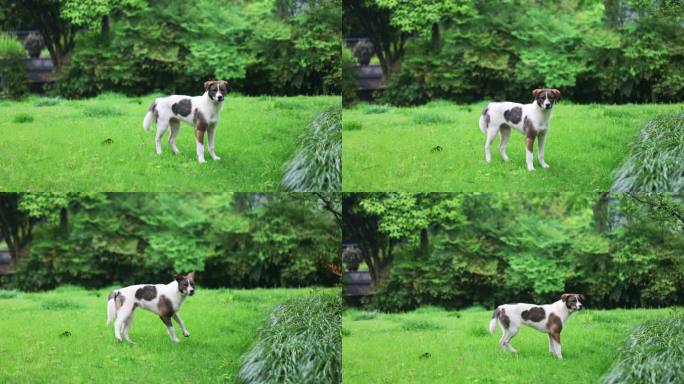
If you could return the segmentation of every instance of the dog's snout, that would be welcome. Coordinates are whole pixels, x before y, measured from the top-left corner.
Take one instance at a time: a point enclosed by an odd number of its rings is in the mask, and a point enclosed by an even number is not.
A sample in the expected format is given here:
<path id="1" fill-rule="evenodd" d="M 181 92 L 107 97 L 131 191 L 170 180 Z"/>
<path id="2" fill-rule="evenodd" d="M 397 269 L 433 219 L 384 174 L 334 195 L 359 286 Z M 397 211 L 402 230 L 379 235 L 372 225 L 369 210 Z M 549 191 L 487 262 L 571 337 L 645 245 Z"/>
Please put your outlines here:
<path id="1" fill-rule="evenodd" d="M 218 98 L 219 101 L 223 101 L 224 99 L 225 98 L 221 95 L 219 95 Z"/>

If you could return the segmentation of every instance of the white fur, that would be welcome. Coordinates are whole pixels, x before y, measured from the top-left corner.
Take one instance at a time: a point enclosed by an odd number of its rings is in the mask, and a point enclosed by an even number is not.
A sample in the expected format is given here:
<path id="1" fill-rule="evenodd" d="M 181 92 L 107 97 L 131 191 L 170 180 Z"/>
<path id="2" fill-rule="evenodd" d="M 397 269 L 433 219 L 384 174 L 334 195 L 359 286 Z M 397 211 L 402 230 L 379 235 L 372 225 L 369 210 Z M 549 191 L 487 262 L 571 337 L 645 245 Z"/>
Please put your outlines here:
<path id="1" fill-rule="evenodd" d="M 194 118 L 197 109 L 205 118 L 207 125 L 209 148 L 210 154 L 213 160 L 221 160 L 214 152 L 214 146 L 215 132 L 223 105 L 223 101 L 218 101 L 218 98 L 225 95 L 219 90 L 216 94 L 216 100 L 212 100 L 207 92 L 200 96 L 193 97 L 181 95 L 172 95 L 155 99 L 155 107 L 158 114 L 157 125 L 157 130 L 155 138 L 155 149 L 157 154 L 161 155 L 162 151 L 161 144 L 161 139 L 169 127 L 171 128 L 169 143 L 174 154 L 180 153 L 176 145 L 176 137 L 180 128 L 180 121 L 184 121 L 196 128 Z M 175 114 L 172 109 L 172 105 L 184 99 L 190 99 L 192 108 L 190 113 L 186 116 Z M 154 118 L 154 111 L 149 109 L 143 120 L 143 128 L 149 132 Z M 205 163 L 204 156 L 204 145 L 195 138 L 196 144 L 197 156 L 199 163 Z"/>
<path id="2" fill-rule="evenodd" d="M 115 301 L 117 296 L 114 296 L 108 299 L 108 316 L 107 325 L 111 324 L 112 320 L 115 320 L 114 327 L 114 333 L 117 341 L 121 341 L 122 337 L 130 343 L 133 343 L 129 337 L 129 330 L 132 323 L 134 312 L 136 308 L 141 308 L 152 312 L 159 315 L 159 300 L 162 295 L 170 301 L 174 312 L 172 318 L 178 323 L 187 338 L 190 334 L 178 313 L 184 301 L 188 294 L 192 294 L 194 290 L 193 286 L 188 287 L 187 293 L 181 293 L 179 289 L 178 281 L 174 281 L 168 284 L 142 284 L 129 286 L 115 291 L 113 293 L 124 297 L 123 305 L 117 309 Z M 146 286 L 154 286 L 156 289 L 156 297 L 151 300 L 139 299 L 135 297 L 137 290 Z M 167 330 L 170 337 L 173 341 L 178 342 L 178 340 L 172 326 L 167 326 Z"/>
<path id="3" fill-rule="evenodd" d="M 503 309 L 505 314 L 509 319 L 509 326 L 507 330 L 496 315 L 489 321 L 489 331 L 493 334 L 496 329 L 496 324 L 499 323 L 503 333 L 499 343 L 500 349 L 503 350 L 507 349 L 511 352 L 517 352 L 510 343 L 511 339 L 516 336 L 519 331 L 521 325 L 526 325 L 535 329 L 541 332 L 548 333 L 547 326 L 550 314 L 552 313 L 559 317 L 564 327 L 567 320 L 573 311 L 569 310 L 563 300 L 559 300 L 551 304 L 540 305 L 523 303 L 511 304 L 507 304 L 499 306 L 496 311 Z M 522 319 L 522 312 L 528 310 L 533 307 L 542 307 L 545 312 L 545 318 L 537 322 Z M 549 352 L 558 358 L 562 360 L 561 348 L 561 344 L 548 335 L 549 345 Z M 578 299 L 576 310 L 580 310 L 583 305 Z"/>
<path id="4" fill-rule="evenodd" d="M 500 130 L 501 125 L 505 124 L 524 134 L 524 124 L 525 118 L 529 119 L 537 132 L 538 142 L 538 159 L 543 168 L 547 168 L 551 167 L 544 161 L 544 148 L 546 135 L 549 128 L 551 117 L 551 109 L 545 109 L 540 107 L 535 100 L 531 103 L 527 104 L 522 104 L 510 102 L 498 102 L 490 103 L 487 107 L 487 113 L 490 119 L 488 125 L 484 114 L 480 116 L 479 122 L 479 126 L 482 132 L 486 135 L 485 150 L 485 159 L 487 163 L 491 162 L 491 155 L 490 148 L 498 133 L 501 132 L 501 142 L 499 146 L 499 150 L 504 161 L 508 161 L 509 159 L 506 153 L 506 146 L 510 137 L 510 129 Z M 522 115 L 520 121 L 515 124 L 505 119 L 504 112 L 515 107 L 522 107 Z M 533 159 L 533 153 L 526 148 L 526 160 L 527 168 L 530 172 L 534 170 Z M 552 103 L 546 96 L 543 106 L 549 105 Z"/>

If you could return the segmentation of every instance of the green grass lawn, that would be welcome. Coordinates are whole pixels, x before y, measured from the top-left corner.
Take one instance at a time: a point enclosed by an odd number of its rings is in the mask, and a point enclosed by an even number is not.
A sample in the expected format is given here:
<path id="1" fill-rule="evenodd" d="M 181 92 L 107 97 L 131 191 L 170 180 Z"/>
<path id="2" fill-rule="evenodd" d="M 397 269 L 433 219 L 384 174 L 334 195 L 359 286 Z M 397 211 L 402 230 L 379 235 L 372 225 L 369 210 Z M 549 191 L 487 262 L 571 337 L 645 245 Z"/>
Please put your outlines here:
<path id="1" fill-rule="evenodd" d="M 520 352 L 516 354 L 501 352 L 498 346 L 500 330 L 494 335 L 488 334 L 488 325 L 492 310 L 472 309 L 457 312 L 427 307 L 405 314 L 381 314 L 348 310 L 343 317 L 343 380 L 344 384 L 365 383 L 565 383 L 595 383 L 609 368 L 622 344 L 632 328 L 645 320 L 669 314 L 670 309 L 648 310 L 587 310 L 571 315 L 561 335 L 563 360 L 557 360 L 549 354 L 547 335 L 525 326 L 510 343 Z"/>
<path id="2" fill-rule="evenodd" d="M 612 183 L 611 174 L 627 153 L 628 144 L 641 128 L 644 120 L 663 113 L 684 110 L 684 105 L 573 105 L 561 102 L 555 108 L 545 149 L 545 159 L 552 167 L 544 170 L 537 162 L 535 145 L 535 172 L 527 172 L 525 164 L 524 136 L 515 130 L 507 147 L 510 162 L 504 163 L 498 151 L 499 137 L 492 148 L 492 164 L 486 164 L 484 160 L 484 146 L 485 136 L 478 127 L 479 116 L 487 103 L 460 105 L 444 101 L 438 101 L 419 107 L 405 108 L 360 104 L 343 112 L 343 191 L 607 191 Z"/>
<path id="3" fill-rule="evenodd" d="M 20 293 L 14 298 L 0 297 L 0 307 L 3 313 L 0 323 L 0 356 L 3 356 L 0 371 L 0 383 L 53 383 L 57 382 L 80 383 L 150 383 L 155 382 L 194 383 L 233 383 L 240 364 L 240 356 L 247 351 L 255 340 L 257 329 L 273 307 L 291 297 L 307 295 L 311 289 L 210 290 L 198 288 L 197 294 L 185 302 L 180 313 L 191 334 L 190 338 L 183 338 L 179 328 L 173 323 L 181 340 L 178 344 L 171 341 L 160 318 L 149 311 L 137 310 L 129 335 L 136 344 L 115 343 L 112 326 L 106 326 L 106 303 L 109 290 L 88 291 L 72 287 L 63 287 L 54 291 L 43 293 Z"/>
<path id="4" fill-rule="evenodd" d="M 0 101 L 0 155 L 0 190 L 9 191 L 190 191 L 228 190 L 233 191 L 278 191 L 283 172 L 283 165 L 293 154 L 297 146 L 299 136 L 316 113 L 331 104 L 340 104 L 340 97 L 251 97 L 231 96 L 226 99 L 216 135 L 216 153 L 223 159 L 213 162 L 207 154 L 208 164 L 198 164 L 196 157 L 193 127 L 183 123 L 177 141 L 181 154 L 174 157 L 168 145 L 168 130 L 163 140 L 163 153 L 161 157 L 155 154 L 154 133 L 143 131 L 142 122 L 147 110 L 157 95 L 131 98 L 113 94 L 104 94 L 93 99 L 68 101 L 33 97 L 21 102 Z"/>

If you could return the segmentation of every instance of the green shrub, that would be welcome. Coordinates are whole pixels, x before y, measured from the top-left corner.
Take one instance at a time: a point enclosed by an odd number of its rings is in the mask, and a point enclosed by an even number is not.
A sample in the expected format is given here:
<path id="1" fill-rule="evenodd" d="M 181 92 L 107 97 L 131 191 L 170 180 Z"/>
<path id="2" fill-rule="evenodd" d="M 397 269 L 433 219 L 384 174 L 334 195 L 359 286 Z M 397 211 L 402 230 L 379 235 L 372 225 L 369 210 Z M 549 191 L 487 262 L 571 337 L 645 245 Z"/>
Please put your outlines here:
<path id="1" fill-rule="evenodd" d="M 55 92 L 63 97 L 78 98 L 94 96 L 103 92 L 115 91 L 130 95 L 142 95 L 156 89 L 167 94 L 201 94 L 203 82 L 209 78 L 229 80 L 232 91 L 255 95 L 268 94 L 290 95 L 299 94 L 338 94 L 341 90 L 339 27 L 341 19 L 341 8 L 339 0 L 310 1 L 302 8 L 279 7 L 274 1 L 256 2 L 227 2 L 219 0 L 200 0 L 192 2 L 161 0 L 127 9 L 125 17 L 112 18 L 110 37 L 104 39 L 98 31 L 81 31 L 69 61 L 58 76 Z"/>
<path id="2" fill-rule="evenodd" d="M 24 60 L 26 57 L 26 52 L 21 44 L 14 37 L 4 34 L 0 34 L 0 98 L 7 98 L 18 99 L 24 96 L 28 91 L 28 83 L 29 83 L 27 66 Z"/>
<path id="3" fill-rule="evenodd" d="M 314 295 L 307 297 L 293 298 L 276 307 L 267 318 L 259 330 L 258 340 L 241 359 L 241 365 L 238 375 L 238 381 L 245 384 L 278 383 L 339 383 L 341 379 L 341 322 L 342 300 L 338 295 Z"/>
<path id="4" fill-rule="evenodd" d="M 343 121 L 343 130 L 347 131 L 358 130 L 362 129 L 362 123 L 355 121 Z"/>
<path id="5" fill-rule="evenodd" d="M 684 113 L 672 114 L 674 115 L 663 116 L 647 121 L 644 127 L 630 145 L 630 152 L 621 165 L 614 173 L 614 179 L 612 190 L 618 192 L 658 192 L 667 191 L 676 193 L 684 190 Z"/>
<path id="6" fill-rule="evenodd" d="M 318 114 L 311 122 L 307 130 L 300 138 L 300 145 L 292 159 L 285 164 L 286 169 L 281 183 L 286 190 L 299 192 L 308 191 L 339 191 L 341 187 L 341 153 L 342 145 L 341 122 L 341 107 L 333 106 Z"/>
<path id="7" fill-rule="evenodd" d="M 632 332 L 621 349 L 618 356 L 609 371 L 602 379 L 602 383 L 607 384 L 670 384 L 681 383 L 684 376 L 684 351 L 681 347 L 684 343 L 684 316 L 679 314 L 671 317 L 651 320 L 637 327 Z"/>
<path id="8" fill-rule="evenodd" d="M 47 310 L 60 310 L 77 309 L 83 307 L 78 303 L 69 299 L 59 298 L 53 298 L 49 299 L 42 300 L 40 305 L 42 309 Z"/>
<path id="9" fill-rule="evenodd" d="M 406 331 L 416 331 L 435 330 L 439 330 L 444 328 L 435 322 L 430 320 L 424 319 L 408 319 L 401 322 L 401 328 Z"/>
<path id="10" fill-rule="evenodd" d="M 454 121 L 443 114 L 430 112 L 422 112 L 414 115 L 413 119 L 413 123 L 420 125 L 447 124 L 451 123 Z"/>
<path id="11" fill-rule="evenodd" d="M 352 321 L 356 321 L 371 320 L 375 319 L 380 315 L 378 312 L 374 311 L 360 311 L 362 312 L 354 313 L 351 317 Z"/>
<path id="12" fill-rule="evenodd" d="M 62 103 L 63 99 L 59 97 L 41 97 L 37 99 L 36 99 L 33 104 L 36 107 L 46 107 L 58 105 Z"/>
<path id="13" fill-rule="evenodd" d="M 4 290 L 0 289 L 0 299 L 11 299 L 17 297 L 18 293 L 18 291 L 16 290 Z"/>
<path id="14" fill-rule="evenodd" d="M 16 115 L 15 115 L 13 119 L 11 120 L 15 123 L 28 123 L 34 121 L 34 117 L 31 114 L 27 113 L 20 113 Z"/>
<path id="15" fill-rule="evenodd" d="M 86 107 L 83 111 L 84 116 L 92 118 L 101 118 L 106 117 L 117 116 L 122 115 L 122 112 L 115 108 L 106 106 L 94 105 Z"/>

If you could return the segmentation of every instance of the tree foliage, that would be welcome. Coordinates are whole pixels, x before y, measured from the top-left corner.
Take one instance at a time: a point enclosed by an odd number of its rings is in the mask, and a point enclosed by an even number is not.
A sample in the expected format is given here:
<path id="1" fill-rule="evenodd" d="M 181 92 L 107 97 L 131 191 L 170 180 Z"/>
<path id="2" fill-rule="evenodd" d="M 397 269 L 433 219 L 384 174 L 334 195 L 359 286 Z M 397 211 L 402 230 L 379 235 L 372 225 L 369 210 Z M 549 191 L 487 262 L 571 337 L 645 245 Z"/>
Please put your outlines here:
<path id="1" fill-rule="evenodd" d="M 438 305 L 455 308 L 477 304 L 488 306 L 513 301 L 548 302 L 557 300 L 560 293 L 567 291 L 583 292 L 589 299 L 589 305 L 596 307 L 672 305 L 683 301 L 684 267 L 681 251 L 684 240 L 683 225 L 676 216 L 681 212 L 682 198 L 676 195 L 623 195 L 568 193 L 557 195 L 511 193 L 439 194 L 355 194 L 346 196 L 344 241 L 361 245 L 370 271 L 382 264 L 384 273 L 374 281 L 375 294 L 371 305 L 387 311 L 409 310 L 421 305 Z M 374 255 L 372 245 L 379 243 L 392 250 Z M 356 230 L 347 230 L 353 224 Z"/>
<path id="2" fill-rule="evenodd" d="M 394 55 L 392 68 L 382 68 L 390 78 L 385 96 L 388 101 L 400 105 L 421 104 L 440 97 L 470 103 L 484 98 L 528 100 L 530 90 L 542 86 L 560 88 L 564 97 L 581 102 L 663 102 L 680 100 L 684 95 L 684 73 L 682 67 L 684 40 L 684 13 L 680 1 L 659 2 L 632 0 L 589 1 L 567 0 L 552 2 L 541 2 L 530 0 L 508 0 L 496 2 L 483 0 L 438 2 L 401 0 L 364 1 L 369 21 L 346 29 L 345 34 L 370 37 L 379 52 L 385 51 L 385 46 L 400 47 Z M 377 8 L 382 10 L 387 23 L 384 27 L 378 26 Z"/>
<path id="3" fill-rule="evenodd" d="M 228 80 L 233 90 L 251 94 L 307 94 L 336 93 L 340 92 L 339 45 L 338 26 L 341 12 L 337 0 L 306 1 L 306 6 L 283 12 L 274 0 L 245 1 L 201 0 L 193 3 L 162 0 L 127 7 L 112 15 L 111 31 L 108 37 L 92 30 L 81 34 L 69 65 L 59 78 L 57 92 L 67 97 L 84 97 L 107 91 L 140 94 L 156 90 L 172 93 L 194 93 L 206 79 L 216 78 Z"/>
<path id="4" fill-rule="evenodd" d="M 338 265 L 339 228 L 333 216 L 323 208 L 323 202 L 312 196 L 303 197 L 287 194 L 181 194 L 169 193 L 151 194 L 123 193 L 75 195 L 37 194 L 3 194 L 3 199 L 14 198 L 20 216 L 32 223 L 33 236 L 30 252 L 18 262 L 15 285 L 24 290 L 46 289 L 65 283 L 94 287 L 139 282 L 165 282 L 177 272 L 198 271 L 198 283 L 209 287 L 303 286 L 315 284 L 326 285 L 334 284 L 338 279 L 330 265 Z M 65 209 L 69 212 L 66 229 L 60 219 Z"/>

